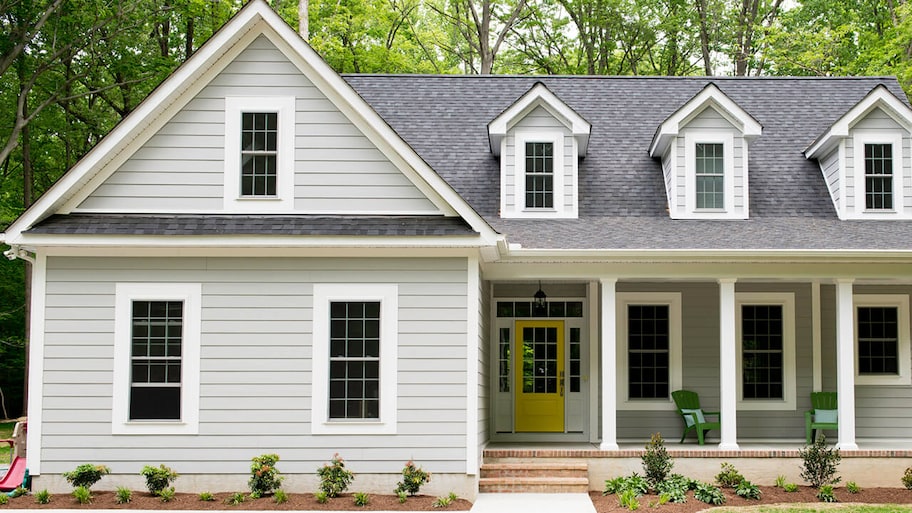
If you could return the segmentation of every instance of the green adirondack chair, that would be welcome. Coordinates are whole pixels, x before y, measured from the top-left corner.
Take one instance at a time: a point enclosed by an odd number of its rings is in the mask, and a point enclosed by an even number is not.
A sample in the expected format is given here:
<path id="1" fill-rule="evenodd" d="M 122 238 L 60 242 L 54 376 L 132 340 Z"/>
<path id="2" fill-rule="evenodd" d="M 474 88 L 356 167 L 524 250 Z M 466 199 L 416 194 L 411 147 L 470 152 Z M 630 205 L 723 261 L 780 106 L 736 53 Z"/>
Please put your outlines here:
<path id="1" fill-rule="evenodd" d="M 703 411 L 700 405 L 699 397 L 696 392 L 685 390 L 677 390 L 671 394 L 677 408 L 678 412 L 681 416 L 684 423 L 684 430 L 680 443 L 683 443 L 688 433 L 692 430 L 696 432 L 699 445 L 704 445 L 704 438 L 707 431 L 714 429 L 721 429 L 721 416 L 720 412 L 713 412 Z M 713 416 L 717 419 L 714 421 L 707 421 L 706 416 Z"/>
<path id="2" fill-rule="evenodd" d="M 816 432 L 824 430 L 838 430 L 837 407 L 837 392 L 813 392 L 811 395 L 811 404 L 813 409 L 805 413 L 806 429 L 806 442 L 809 446 L 816 438 Z"/>

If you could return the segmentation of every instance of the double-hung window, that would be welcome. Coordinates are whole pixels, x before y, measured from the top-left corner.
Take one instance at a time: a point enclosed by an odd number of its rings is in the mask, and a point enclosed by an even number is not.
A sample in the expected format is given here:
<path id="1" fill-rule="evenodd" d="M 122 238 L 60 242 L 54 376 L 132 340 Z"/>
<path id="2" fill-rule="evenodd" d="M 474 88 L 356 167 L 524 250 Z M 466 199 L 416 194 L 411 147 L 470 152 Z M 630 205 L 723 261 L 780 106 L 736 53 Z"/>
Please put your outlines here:
<path id="1" fill-rule="evenodd" d="M 295 97 L 229 97 L 225 99 L 225 135 L 224 206 L 227 211 L 257 213 L 284 212 L 294 209 Z"/>
<path id="2" fill-rule="evenodd" d="M 681 388 L 682 378 L 681 352 L 682 348 L 681 293 L 642 293 L 622 292 L 617 294 L 617 365 L 618 371 L 617 396 L 619 409 L 640 410 L 667 409 L 671 403 L 670 392 Z"/>
<path id="3" fill-rule="evenodd" d="M 554 207 L 554 144 L 550 142 L 525 142 L 525 207 L 532 209 L 550 209 Z"/>
<path id="4" fill-rule="evenodd" d="M 742 410 L 785 410 L 794 409 L 796 400 L 795 327 L 795 305 L 794 294 L 790 292 L 738 292 L 736 298 L 737 388 L 738 408 Z"/>
<path id="5" fill-rule="evenodd" d="M 869 210 L 893 210 L 893 144 L 878 144 L 866 143 L 864 147 L 864 173 L 865 195 L 865 208 Z"/>
<path id="6" fill-rule="evenodd" d="M 197 432 L 199 395 L 199 363 L 201 328 L 201 285 L 176 283 L 118 283 L 115 288 L 115 319 L 113 432 L 117 434 L 134 433 L 148 434 L 171 433 L 191 434 Z"/>
<path id="7" fill-rule="evenodd" d="M 392 284 L 314 284 L 313 322 L 312 415 L 311 432 L 315 434 L 357 434 L 362 433 L 391 434 L 396 432 L 397 407 L 398 311 L 398 285 Z"/>
<path id="8" fill-rule="evenodd" d="M 724 171 L 725 167 L 724 148 L 722 143 L 699 143 L 695 145 L 696 209 L 725 209 Z"/>
<path id="9" fill-rule="evenodd" d="M 855 309 L 856 378 L 857 384 L 910 384 L 910 375 L 910 357 L 909 296 L 903 294 L 871 295 L 854 295 Z"/>

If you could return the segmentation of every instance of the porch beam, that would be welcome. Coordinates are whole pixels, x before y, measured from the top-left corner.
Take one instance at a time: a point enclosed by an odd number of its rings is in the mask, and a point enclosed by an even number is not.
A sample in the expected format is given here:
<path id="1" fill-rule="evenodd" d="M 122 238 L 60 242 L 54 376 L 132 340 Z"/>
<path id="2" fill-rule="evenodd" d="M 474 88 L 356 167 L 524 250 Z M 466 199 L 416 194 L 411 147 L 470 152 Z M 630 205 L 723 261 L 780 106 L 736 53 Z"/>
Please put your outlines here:
<path id="1" fill-rule="evenodd" d="M 737 437 L 737 378 L 736 368 L 737 364 L 736 345 L 736 315 L 735 284 L 737 280 L 733 278 L 718 279 L 720 294 L 720 399 L 721 421 L 721 440 L 718 448 L 725 450 L 738 450 Z"/>
<path id="2" fill-rule="evenodd" d="M 812 361 L 813 383 L 813 391 L 816 392 L 822 391 L 822 351 L 821 328 L 821 304 L 820 300 L 821 284 L 819 280 L 812 280 L 811 285 L 812 323 Z"/>
<path id="3" fill-rule="evenodd" d="M 600 281 L 601 293 L 601 372 L 602 394 L 601 412 L 602 418 L 602 437 L 600 445 L 600 450 L 618 450 L 617 437 L 617 399 L 615 389 L 617 385 L 617 374 L 616 369 L 617 349 L 616 288 L 617 278 L 601 278 Z"/>
<path id="4" fill-rule="evenodd" d="M 853 450 L 858 449 L 855 437 L 854 341 L 854 322 L 853 287 L 854 279 L 836 279 L 836 341 L 838 416 L 838 442 L 836 446 L 841 450 Z"/>

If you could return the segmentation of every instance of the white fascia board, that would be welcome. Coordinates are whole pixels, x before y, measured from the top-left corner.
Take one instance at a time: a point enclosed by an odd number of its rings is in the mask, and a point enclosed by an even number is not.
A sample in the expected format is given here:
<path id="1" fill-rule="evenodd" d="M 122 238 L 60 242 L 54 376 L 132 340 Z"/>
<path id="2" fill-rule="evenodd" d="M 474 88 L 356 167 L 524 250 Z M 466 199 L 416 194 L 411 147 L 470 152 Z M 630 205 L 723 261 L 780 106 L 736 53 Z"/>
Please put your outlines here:
<path id="1" fill-rule="evenodd" d="M 193 97 L 186 92 L 202 79 L 225 53 L 233 48 L 232 41 L 247 33 L 258 20 L 263 10 L 271 10 L 264 1 L 252 1 L 218 31 L 192 56 L 146 97 L 130 115 L 125 118 L 78 162 L 56 182 L 24 213 L 9 226 L 8 231 L 14 238 L 43 219 L 55 213 L 69 213 L 61 206 L 79 203 L 71 199 L 78 195 L 98 173 L 106 171 L 109 177 L 116 169 L 110 162 L 119 157 L 125 160 L 128 148 L 137 147 L 156 132 L 151 127 L 157 123 L 164 124 L 167 120 L 163 114 L 181 107 Z M 86 191 L 81 196 L 86 197 L 92 191 Z M 183 102 L 178 101 L 183 95 Z M 98 183 L 108 177 L 104 176 Z"/>
<path id="2" fill-rule="evenodd" d="M 501 141 L 511 127 L 537 107 L 541 106 L 568 128 L 578 143 L 578 157 L 584 157 L 587 153 L 591 124 L 553 93 L 543 83 L 538 82 L 506 110 L 488 124 L 489 138 L 491 149 L 495 156 L 500 156 Z"/>
<path id="3" fill-rule="evenodd" d="M 96 235 L 82 236 L 51 234 L 25 234 L 18 245 L 33 248 L 93 247 L 98 248 L 136 247 L 147 248 L 227 248 L 250 247 L 291 248 L 353 248 L 479 248 L 491 246 L 483 237 L 477 236 L 374 237 L 370 236 L 297 236 L 241 235 L 212 236 L 178 235 Z"/>
<path id="4" fill-rule="evenodd" d="M 651 157 L 662 155 L 670 143 L 687 123 L 706 108 L 712 108 L 740 130 L 744 138 L 749 142 L 762 134 L 762 125 L 749 113 L 741 107 L 723 92 L 714 83 L 710 83 L 672 114 L 662 123 L 656 132 L 650 145 L 649 152 Z"/>
<path id="5" fill-rule="evenodd" d="M 912 250 L 902 250 L 810 249 L 688 249 L 684 248 L 674 249 L 625 249 L 621 250 L 601 249 L 549 249 L 519 248 L 511 245 L 503 256 L 504 261 L 516 262 L 511 259 L 565 259 L 569 262 L 578 262 L 582 259 L 595 259 L 620 260 L 633 262 L 652 261 L 679 261 L 686 259 L 720 262 L 729 261 L 755 261 L 766 262 L 772 259 L 781 259 L 791 261 L 799 259 L 819 260 L 825 258 L 836 258 L 866 261 L 885 259 L 900 259 L 907 262 L 912 256 Z"/>
<path id="6" fill-rule="evenodd" d="M 808 160 L 825 154 L 843 138 L 847 138 L 852 127 L 874 109 L 879 107 L 908 132 L 912 132 L 912 107 L 907 103 L 893 95 L 883 84 L 876 86 L 861 100 L 830 126 L 828 130 L 803 152 Z"/>

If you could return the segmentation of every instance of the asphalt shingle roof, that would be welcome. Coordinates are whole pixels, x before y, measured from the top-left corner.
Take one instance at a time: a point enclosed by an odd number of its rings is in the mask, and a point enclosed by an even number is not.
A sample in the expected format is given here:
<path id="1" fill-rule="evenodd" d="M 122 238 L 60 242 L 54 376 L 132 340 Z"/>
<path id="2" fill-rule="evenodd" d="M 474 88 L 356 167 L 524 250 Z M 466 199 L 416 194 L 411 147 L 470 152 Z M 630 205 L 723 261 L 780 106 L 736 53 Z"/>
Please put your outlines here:
<path id="1" fill-rule="evenodd" d="M 912 221 L 839 221 L 817 162 L 807 160 L 801 151 L 879 84 L 885 85 L 897 98 L 906 98 L 896 79 L 881 77 L 847 78 L 585 77 L 346 75 L 346 79 L 407 143 L 509 241 L 530 248 L 596 249 L 668 249 L 912 249 Z M 657 126 L 712 81 L 763 126 L 763 134 L 749 146 L 750 219 L 746 221 L 673 221 L 668 215 L 660 160 L 649 157 L 647 151 Z M 488 145 L 487 124 L 539 81 L 592 124 L 588 155 L 579 162 L 579 219 L 569 220 L 520 220 L 499 218 L 500 168 Z"/>

